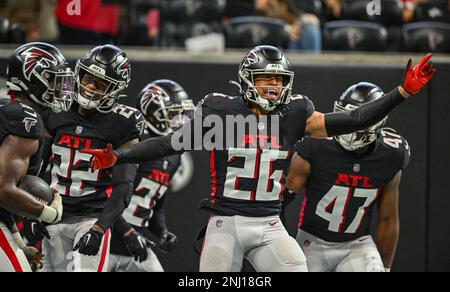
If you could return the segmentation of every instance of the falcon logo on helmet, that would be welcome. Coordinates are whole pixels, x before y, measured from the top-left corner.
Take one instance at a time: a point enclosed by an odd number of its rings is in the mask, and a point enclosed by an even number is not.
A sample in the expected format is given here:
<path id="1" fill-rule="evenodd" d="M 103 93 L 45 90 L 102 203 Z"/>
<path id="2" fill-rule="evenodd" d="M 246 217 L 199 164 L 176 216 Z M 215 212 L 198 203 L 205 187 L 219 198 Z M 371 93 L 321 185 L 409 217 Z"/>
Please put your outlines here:
<path id="1" fill-rule="evenodd" d="M 244 67 L 248 67 L 258 62 L 259 60 L 259 58 L 254 51 L 251 51 L 244 59 L 242 66 Z"/>
<path id="2" fill-rule="evenodd" d="M 127 80 L 127 84 L 128 83 L 130 78 L 131 72 L 131 68 L 129 59 L 125 59 L 118 67 L 117 69 L 117 73 L 123 78 Z"/>
<path id="3" fill-rule="evenodd" d="M 29 81 L 31 80 L 31 76 L 35 71 L 37 67 L 46 68 L 50 68 L 52 64 L 55 67 L 58 63 L 57 59 L 49 53 L 41 49 L 34 47 L 32 47 L 22 53 L 22 56 L 24 56 L 23 70 L 25 78 Z"/>

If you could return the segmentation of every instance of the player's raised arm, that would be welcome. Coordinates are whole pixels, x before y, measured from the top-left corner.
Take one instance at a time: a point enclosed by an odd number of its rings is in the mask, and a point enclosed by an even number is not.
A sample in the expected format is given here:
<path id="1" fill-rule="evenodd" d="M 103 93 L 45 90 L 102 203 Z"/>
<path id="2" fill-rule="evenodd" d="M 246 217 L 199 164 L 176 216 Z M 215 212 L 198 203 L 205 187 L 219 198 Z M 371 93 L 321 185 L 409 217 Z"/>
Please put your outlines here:
<path id="1" fill-rule="evenodd" d="M 413 69 L 411 59 L 408 63 L 402 85 L 387 94 L 382 98 L 362 106 L 351 112 L 343 112 L 323 114 L 316 111 L 307 121 L 306 134 L 313 137 L 320 138 L 331 137 L 350 133 L 364 129 L 384 119 L 393 109 L 412 96 L 420 92 L 426 86 L 436 73 L 435 69 L 428 61 L 432 58 L 432 54 L 427 54 Z"/>

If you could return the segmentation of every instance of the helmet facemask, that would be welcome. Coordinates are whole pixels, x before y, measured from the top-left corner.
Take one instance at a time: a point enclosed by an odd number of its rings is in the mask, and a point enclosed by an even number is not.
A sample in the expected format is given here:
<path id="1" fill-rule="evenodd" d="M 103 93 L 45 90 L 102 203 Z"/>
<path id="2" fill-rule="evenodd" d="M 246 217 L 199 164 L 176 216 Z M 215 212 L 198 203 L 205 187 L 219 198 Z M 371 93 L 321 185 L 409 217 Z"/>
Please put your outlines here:
<path id="1" fill-rule="evenodd" d="M 45 91 L 41 90 L 42 87 L 32 85 L 28 86 L 19 79 L 15 79 L 14 82 L 7 82 L 7 85 L 10 90 L 23 92 L 31 98 L 38 105 L 49 108 L 56 113 L 69 110 L 76 96 L 75 87 L 75 81 L 74 74 L 70 68 L 66 68 L 65 70 L 51 71 L 53 70 L 45 70 L 40 74 L 34 73 L 32 76 L 36 78 L 41 84 L 40 86 L 44 85 Z M 36 95 L 40 96 L 42 98 L 38 98 Z M 32 93 L 36 91 L 36 94 Z"/>
<path id="2" fill-rule="evenodd" d="M 101 72 L 99 72 L 100 68 L 96 67 L 95 68 L 90 68 L 78 61 L 75 72 L 78 89 L 76 100 L 80 105 L 82 107 L 89 110 L 95 109 L 102 113 L 109 113 L 115 108 L 121 96 L 120 94 L 126 89 L 126 82 L 120 81 L 110 78 Z M 100 85 L 98 90 L 93 90 L 84 85 L 92 82 L 97 83 L 97 86 Z"/>
<path id="3" fill-rule="evenodd" d="M 283 65 L 269 64 L 266 69 L 253 70 L 244 68 L 238 72 L 241 85 L 244 85 L 241 92 L 247 100 L 257 105 L 262 109 L 268 112 L 272 111 L 280 105 L 289 103 L 292 92 L 292 88 L 294 79 L 294 72 L 292 71 L 284 70 Z M 272 86 L 270 85 L 261 87 L 255 85 L 256 79 L 259 75 L 278 75 L 282 76 L 283 82 L 283 86 Z M 278 100 L 272 100 L 261 96 L 257 91 L 262 88 L 267 91 L 274 91 L 274 93 L 278 94 Z"/>
<path id="4" fill-rule="evenodd" d="M 162 136 L 168 135 L 188 122 L 193 118 L 195 106 L 191 99 L 182 100 L 181 103 L 177 103 L 170 105 L 166 105 L 164 95 L 153 92 L 149 92 L 148 95 L 142 98 L 141 109 L 145 113 L 146 127 L 156 134 Z M 152 112 L 148 112 L 148 108 L 151 103 L 155 103 L 160 106 L 158 110 Z M 160 92 L 164 92 L 161 89 Z"/>
<path id="5" fill-rule="evenodd" d="M 42 98 L 45 102 L 47 107 L 50 107 L 53 111 L 57 112 L 68 111 L 71 107 L 76 96 L 75 89 L 75 80 L 73 72 L 68 67 L 66 71 L 52 72 L 48 71 L 44 71 L 43 74 L 45 76 L 51 76 L 48 84 L 48 88 L 46 92 L 42 95 Z"/>
<path id="6" fill-rule="evenodd" d="M 385 125 L 387 121 L 388 117 L 385 117 L 384 119 L 375 125 L 372 126 L 365 130 L 345 135 L 342 135 L 335 137 L 336 141 L 345 149 L 348 151 L 354 151 L 362 148 L 371 144 L 376 141 L 382 129 Z M 339 112 L 356 110 L 357 106 L 349 105 L 345 108 L 341 106 L 337 103 L 335 103 L 334 112 Z"/>

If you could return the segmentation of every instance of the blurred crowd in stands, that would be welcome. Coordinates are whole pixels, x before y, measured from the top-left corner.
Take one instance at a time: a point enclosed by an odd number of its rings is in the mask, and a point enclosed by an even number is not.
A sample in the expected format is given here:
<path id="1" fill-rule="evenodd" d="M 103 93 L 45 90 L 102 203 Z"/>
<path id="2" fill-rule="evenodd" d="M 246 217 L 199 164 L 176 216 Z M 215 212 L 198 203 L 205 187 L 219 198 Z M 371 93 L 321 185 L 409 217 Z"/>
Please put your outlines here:
<path id="1" fill-rule="evenodd" d="M 296 51 L 320 52 L 324 50 L 377 51 L 429 51 L 450 53 L 450 0 L 126 0 L 0 0 L 0 43 L 21 43 L 27 41 L 45 41 L 59 44 L 82 45 L 109 43 L 126 46 L 179 47 L 194 46 L 205 51 L 212 50 L 217 47 L 212 43 L 221 41 L 224 48 L 247 48 L 263 43 L 269 44 Z"/>

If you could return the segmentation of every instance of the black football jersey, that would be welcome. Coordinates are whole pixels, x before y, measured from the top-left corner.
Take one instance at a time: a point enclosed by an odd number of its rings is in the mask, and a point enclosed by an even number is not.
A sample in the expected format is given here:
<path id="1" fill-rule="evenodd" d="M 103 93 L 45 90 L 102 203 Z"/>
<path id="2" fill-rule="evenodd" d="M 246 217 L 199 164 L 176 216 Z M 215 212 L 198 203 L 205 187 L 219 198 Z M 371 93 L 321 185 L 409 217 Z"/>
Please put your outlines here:
<path id="1" fill-rule="evenodd" d="M 210 153 L 210 164 L 212 188 L 211 200 L 204 201 L 200 204 L 200 208 L 219 215 L 232 216 L 236 215 L 252 217 L 265 217 L 279 214 L 281 209 L 282 193 L 286 173 L 288 169 L 295 143 L 304 137 L 307 119 L 314 113 L 314 106 L 308 98 L 299 95 L 293 96 L 291 102 L 266 116 L 257 117 L 251 113 L 249 108 L 242 97 L 233 97 L 220 94 L 210 94 L 199 105 L 203 112 L 203 118 L 213 117 L 222 120 L 225 140 L 223 150 L 214 149 Z M 245 132 L 241 133 L 229 127 L 236 127 L 236 124 L 247 118 L 256 119 L 257 129 L 249 130 L 253 127 L 246 126 Z M 229 119 L 234 119 L 237 123 L 230 123 Z M 234 137 L 230 137 L 230 133 L 234 133 Z M 233 140 L 234 145 L 228 145 Z"/>
<path id="2" fill-rule="evenodd" d="M 88 117 L 83 117 L 74 110 L 60 113 L 47 112 L 43 117 L 48 131 L 53 137 L 52 153 L 50 161 L 52 182 L 51 186 L 61 194 L 63 199 L 64 212 L 63 219 L 75 216 L 91 216 L 96 217 L 102 213 L 104 206 L 113 191 L 112 180 L 112 169 L 91 172 L 89 168 L 91 155 L 81 153 L 80 150 L 89 148 L 98 149 L 105 149 L 109 143 L 116 149 L 133 140 L 138 138 L 142 135 L 144 124 L 143 116 L 138 110 L 124 105 L 119 105 L 111 112 L 106 114 L 98 113 Z"/>
<path id="3" fill-rule="evenodd" d="M 165 195 L 169 187 L 169 184 L 179 167 L 181 162 L 181 155 L 174 155 L 165 158 L 140 164 L 136 178 L 135 184 L 135 188 L 131 202 L 128 208 L 124 211 L 123 216 L 126 221 L 135 227 L 149 227 L 149 222 L 153 215 L 153 209 L 161 198 Z"/>
<path id="4" fill-rule="evenodd" d="M 169 185 L 173 177 L 181 165 L 181 155 L 173 155 L 161 159 L 140 164 L 135 182 L 135 189 L 129 206 L 121 216 L 139 232 L 144 235 L 150 234 L 147 229 L 154 212 L 153 210 L 168 191 Z M 113 232 L 111 240 L 111 253 L 117 255 L 132 256 L 126 247 L 121 234 Z"/>
<path id="5" fill-rule="evenodd" d="M 3 102 L 0 106 L 0 145 L 3 143 L 7 136 L 12 135 L 27 139 L 40 140 L 41 142 L 44 130 L 43 122 L 40 115 L 32 108 L 24 104 L 14 101 L 12 102 Z M 15 223 L 10 213 L 0 208 L 0 221 L 10 227 Z M 35 167 L 35 164 L 39 164 L 41 160 L 39 156 L 41 152 L 40 149 L 34 156 L 30 158 L 30 168 Z"/>
<path id="6" fill-rule="evenodd" d="M 333 242 L 345 242 L 357 239 L 370 233 L 370 226 L 373 209 L 384 188 L 400 170 L 405 169 L 410 159 L 410 149 L 406 140 L 397 134 L 395 130 L 386 128 L 382 130 L 380 137 L 371 146 L 370 152 L 362 157 L 358 157 L 351 152 L 345 151 L 335 139 L 317 139 L 307 138 L 297 144 L 296 149 L 298 154 L 310 163 L 311 171 L 305 189 L 305 197 L 300 216 L 299 228 L 326 241 Z"/>

